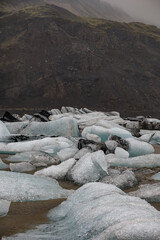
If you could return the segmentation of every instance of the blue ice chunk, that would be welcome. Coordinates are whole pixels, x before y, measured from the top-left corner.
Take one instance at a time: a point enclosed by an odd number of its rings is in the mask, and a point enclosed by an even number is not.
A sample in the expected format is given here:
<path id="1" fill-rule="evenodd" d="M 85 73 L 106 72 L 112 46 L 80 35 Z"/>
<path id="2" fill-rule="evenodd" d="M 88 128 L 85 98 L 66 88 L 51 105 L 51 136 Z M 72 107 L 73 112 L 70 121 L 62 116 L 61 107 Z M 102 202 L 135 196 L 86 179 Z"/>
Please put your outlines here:
<path id="1" fill-rule="evenodd" d="M 1 120 L 0 122 L 0 137 L 9 136 L 10 134 L 10 133 L 6 126 L 5 125 Z"/>
<path id="2" fill-rule="evenodd" d="M 129 150 L 128 148 L 129 155 L 130 157 L 134 157 L 138 156 L 151 154 L 154 153 L 154 149 L 152 145 L 146 142 L 140 141 L 136 139 L 132 138 L 128 139 L 127 140 L 127 141 L 129 145 Z"/>
<path id="3" fill-rule="evenodd" d="M 61 188 L 56 180 L 48 178 L 30 175 L 30 174 L 19 173 L 3 171 L 0 171 L 0 197 L 5 200 L 17 202 L 20 201 L 22 202 L 27 201 L 35 201 L 53 199 L 65 198 L 73 191 L 67 190 L 65 190 Z"/>
<path id="4" fill-rule="evenodd" d="M 159 180 L 160 182 L 160 172 L 157 173 L 151 177 L 153 180 Z"/>
<path id="5" fill-rule="evenodd" d="M 111 135 L 115 135 L 120 137 L 124 139 L 129 138 L 133 137 L 132 136 L 130 132 L 124 129 L 115 127 L 115 128 L 108 129 L 100 126 L 96 126 L 95 125 L 88 127 L 84 128 L 84 130 L 82 132 L 82 136 L 85 137 L 88 135 L 86 134 L 94 134 L 98 135 L 101 139 L 101 142 L 106 142 L 104 141 L 108 140 L 109 136 Z"/>

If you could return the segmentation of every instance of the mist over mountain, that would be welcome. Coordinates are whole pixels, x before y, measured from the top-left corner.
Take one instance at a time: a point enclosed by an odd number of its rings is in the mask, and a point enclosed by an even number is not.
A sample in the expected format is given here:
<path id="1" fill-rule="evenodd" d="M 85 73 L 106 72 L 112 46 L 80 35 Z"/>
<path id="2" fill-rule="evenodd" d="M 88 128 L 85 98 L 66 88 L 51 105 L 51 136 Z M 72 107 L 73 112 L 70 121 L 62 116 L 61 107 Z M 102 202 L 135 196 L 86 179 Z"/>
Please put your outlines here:
<path id="1" fill-rule="evenodd" d="M 160 27 L 160 1 L 158 0 L 103 0 L 103 1 L 111 4 L 112 6 L 117 7 L 118 7 L 130 15 L 136 21 L 144 22 L 144 23 L 156 25 L 156 26 Z"/>

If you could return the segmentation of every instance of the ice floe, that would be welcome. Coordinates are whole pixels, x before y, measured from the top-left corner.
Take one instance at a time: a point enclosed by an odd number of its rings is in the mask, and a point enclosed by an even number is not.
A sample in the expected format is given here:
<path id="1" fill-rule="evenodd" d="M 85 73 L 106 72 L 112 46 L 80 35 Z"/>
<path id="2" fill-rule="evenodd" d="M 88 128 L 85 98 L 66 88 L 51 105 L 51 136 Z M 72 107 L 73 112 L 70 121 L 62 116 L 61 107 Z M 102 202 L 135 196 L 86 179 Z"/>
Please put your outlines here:
<path id="1" fill-rule="evenodd" d="M 5 200 L 17 202 L 19 201 L 23 202 L 26 201 L 32 201 L 45 200 L 52 199 L 65 198 L 73 191 L 67 190 L 65 190 L 61 188 L 56 180 L 52 179 L 35 176 L 29 174 L 19 173 L 12 172 L 0 171 L 0 197 Z"/>

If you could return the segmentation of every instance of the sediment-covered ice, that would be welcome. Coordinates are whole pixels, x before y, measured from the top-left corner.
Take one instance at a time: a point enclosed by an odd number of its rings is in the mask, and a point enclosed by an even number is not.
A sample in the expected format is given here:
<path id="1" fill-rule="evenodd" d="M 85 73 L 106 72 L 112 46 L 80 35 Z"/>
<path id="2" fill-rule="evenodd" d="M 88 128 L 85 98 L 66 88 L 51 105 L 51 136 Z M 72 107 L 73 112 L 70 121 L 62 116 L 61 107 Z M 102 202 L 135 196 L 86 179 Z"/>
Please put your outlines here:
<path id="1" fill-rule="evenodd" d="M 31 151 L 33 152 L 26 152 L 18 153 L 14 155 L 9 156 L 6 160 L 9 162 L 25 162 L 30 161 L 30 156 L 33 154 L 37 154 L 41 153 L 37 151 L 38 152 L 35 151 Z"/>
<path id="2" fill-rule="evenodd" d="M 115 185 L 116 186 L 121 189 L 126 189 L 131 188 L 137 185 L 138 183 L 138 182 L 134 173 L 130 170 L 126 170 L 121 173 L 120 171 L 111 169 L 111 170 L 107 171 L 109 172 L 109 176 L 107 176 L 100 180 L 100 182 L 111 184 Z"/>
<path id="3" fill-rule="evenodd" d="M 11 202 L 9 201 L 0 199 L 0 218 L 6 216 L 8 213 Z"/>
<path id="4" fill-rule="evenodd" d="M 129 145 L 128 152 L 129 152 L 129 156 L 131 157 L 135 157 L 137 156 L 150 154 L 154 153 L 154 149 L 152 145 L 148 143 L 141 141 L 138 140 L 133 138 L 129 138 L 128 140 L 127 138 L 127 141 Z"/>
<path id="5" fill-rule="evenodd" d="M 65 190 L 61 188 L 56 180 L 52 179 L 35 176 L 29 174 L 19 173 L 12 172 L 0 171 L 0 197 L 5 200 L 17 202 L 20 201 L 24 202 L 25 201 L 32 201 L 45 200 L 52 199 L 65 198 L 72 192 L 69 190 Z"/>
<path id="6" fill-rule="evenodd" d="M 137 190 L 133 192 L 128 193 L 132 196 L 140 197 L 140 198 L 144 199 L 149 202 L 160 202 L 160 182 L 152 184 L 150 184 L 140 185 L 138 190 Z"/>
<path id="7" fill-rule="evenodd" d="M 0 170 L 3 170 L 8 168 L 8 165 L 4 163 L 1 159 L 0 157 Z"/>
<path id="8" fill-rule="evenodd" d="M 93 153 L 88 153 L 81 158 L 77 162 L 74 166 L 69 173 L 69 178 L 73 180 L 76 183 L 82 185 L 80 184 L 84 184 L 88 182 L 93 182 L 97 181 L 107 175 L 107 165 L 105 155 L 103 151 L 101 150 L 98 151 Z"/>
<path id="9" fill-rule="evenodd" d="M 36 167 L 45 167 L 51 165 L 57 164 L 60 161 L 58 161 L 53 157 L 48 154 L 39 152 L 38 154 L 32 154 L 31 153 L 29 162 Z"/>
<path id="10" fill-rule="evenodd" d="M 9 167 L 12 172 L 20 172 L 20 173 L 33 171 L 36 170 L 36 167 L 31 164 L 28 162 L 24 162 L 20 163 L 11 163 L 10 162 Z"/>
<path id="11" fill-rule="evenodd" d="M 147 154 L 149 155 L 145 155 L 131 158 L 119 158 L 113 157 L 116 155 L 110 155 L 106 156 L 107 162 L 108 162 L 110 166 L 120 166 L 134 168 L 145 168 L 143 167 L 149 168 L 153 168 L 160 167 L 160 154 Z"/>
<path id="12" fill-rule="evenodd" d="M 41 225 L 36 229 L 32 230 L 3 239 L 29 239 L 36 240 L 34 239 L 61 240 L 63 239 L 68 240 L 121 240 L 135 240 L 139 239 L 158 240 L 160 235 L 160 214 L 157 210 L 144 200 L 129 196 L 115 186 L 101 183 L 89 183 L 80 188 L 64 202 L 56 208 L 50 211 L 48 215 L 50 219 L 50 223 Z"/>
<path id="13" fill-rule="evenodd" d="M 48 137 L 38 140 L 27 141 L 23 142 L 7 143 L 0 143 L 0 151 L 15 152 L 26 152 L 35 151 L 39 151 L 43 148 L 42 147 L 49 145 L 53 145 L 54 148 L 58 151 L 59 151 L 64 148 L 69 147 L 73 145 L 72 141 L 68 140 L 67 138 L 61 137 L 54 138 L 50 137 Z"/>
<path id="14" fill-rule="evenodd" d="M 94 134 L 98 135 L 101 139 L 101 142 L 104 142 L 109 139 L 107 138 L 111 135 L 115 135 L 124 139 L 129 138 L 133 137 L 132 136 L 130 132 L 124 129 L 118 128 L 117 127 L 109 129 L 103 127 L 97 126 L 89 126 L 91 127 L 86 127 L 82 132 L 82 136 L 85 137 L 86 137 L 87 134 Z"/>
<path id="15" fill-rule="evenodd" d="M 73 158 L 72 158 L 70 159 L 69 159 L 63 162 L 58 165 L 54 166 L 54 165 L 44 169 L 38 171 L 34 173 L 34 175 L 39 176 L 46 176 L 51 177 L 57 179 L 64 179 L 64 178 L 69 170 L 71 169 L 76 162 L 77 161 Z"/>
<path id="16" fill-rule="evenodd" d="M 0 137 L 9 136 L 10 134 L 9 130 L 7 128 L 4 123 L 0 120 Z"/>

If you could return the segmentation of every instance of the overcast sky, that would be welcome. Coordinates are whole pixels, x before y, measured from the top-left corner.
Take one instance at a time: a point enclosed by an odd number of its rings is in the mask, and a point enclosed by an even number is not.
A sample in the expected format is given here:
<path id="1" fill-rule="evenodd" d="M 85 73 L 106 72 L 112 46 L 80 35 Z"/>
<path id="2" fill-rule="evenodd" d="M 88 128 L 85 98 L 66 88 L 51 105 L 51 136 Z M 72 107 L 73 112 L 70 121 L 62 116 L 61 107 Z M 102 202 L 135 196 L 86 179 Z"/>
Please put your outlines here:
<path id="1" fill-rule="evenodd" d="M 111 4 L 123 9 L 124 10 L 131 16 L 140 20 L 142 20 L 141 19 L 147 23 L 156 25 L 160 27 L 160 0 L 102 0 L 108 2 Z"/>

